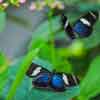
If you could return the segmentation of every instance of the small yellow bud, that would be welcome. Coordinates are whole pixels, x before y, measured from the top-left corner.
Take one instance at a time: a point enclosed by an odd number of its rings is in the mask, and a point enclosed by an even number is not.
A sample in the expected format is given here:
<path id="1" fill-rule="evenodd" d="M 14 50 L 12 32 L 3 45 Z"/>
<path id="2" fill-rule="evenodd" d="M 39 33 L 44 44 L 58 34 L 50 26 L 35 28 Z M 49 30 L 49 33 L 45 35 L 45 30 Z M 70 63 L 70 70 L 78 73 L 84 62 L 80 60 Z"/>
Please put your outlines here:
<path id="1" fill-rule="evenodd" d="M 50 8 L 54 9 L 55 8 L 60 9 L 64 9 L 64 5 L 59 1 L 56 1 L 54 2 L 49 5 L 50 7 Z"/>

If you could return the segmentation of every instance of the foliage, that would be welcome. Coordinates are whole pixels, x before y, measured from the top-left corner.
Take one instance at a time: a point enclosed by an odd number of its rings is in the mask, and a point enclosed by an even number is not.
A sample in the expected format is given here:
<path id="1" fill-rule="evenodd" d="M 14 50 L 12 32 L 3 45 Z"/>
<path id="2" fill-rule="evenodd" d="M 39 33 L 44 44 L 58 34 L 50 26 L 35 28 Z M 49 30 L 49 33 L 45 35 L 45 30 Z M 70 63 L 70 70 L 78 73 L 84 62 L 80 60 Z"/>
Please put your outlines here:
<path id="1" fill-rule="evenodd" d="M 77 95 L 78 93 L 79 95 L 79 87 L 76 87 L 68 89 L 67 91 L 63 93 L 59 93 L 55 92 L 42 90 L 38 90 L 32 87 L 31 79 L 30 79 L 26 76 L 24 76 L 24 78 L 20 85 L 17 89 L 15 96 L 14 95 L 13 100 L 20 100 L 24 99 L 27 100 L 31 100 L 32 98 L 37 100 L 41 98 L 41 100 L 49 100 L 53 99 L 53 96 L 54 98 L 56 95 L 56 99 L 55 98 L 54 99 L 56 100 L 57 98 L 59 100 L 62 98 L 62 100 L 68 99 L 69 100 L 69 98 L 73 98 L 72 97 Z M 12 83 L 15 79 L 18 71 L 16 71 L 20 69 L 20 65 L 23 61 L 23 58 L 25 57 L 23 57 L 19 59 L 9 67 L 11 67 L 11 69 L 9 69 L 9 75 L 7 83 L 6 81 L 7 85 L 6 87 L 5 85 L 5 88 L 3 92 L 3 96 L 6 97 L 9 92 L 9 88 L 11 87 Z M 43 60 L 39 58 L 35 58 L 32 62 L 43 65 L 43 66 L 49 70 L 53 70 L 51 68 L 53 67 L 51 67 L 52 65 L 47 61 Z"/>
<path id="2" fill-rule="evenodd" d="M 97 56 L 92 62 L 90 65 L 90 67 L 87 73 L 80 86 L 80 98 L 81 96 L 80 100 L 84 100 L 84 98 L 85 98 L 89 99 L 87 98 L 91 99 L 90 98 L 95 96 L 100 93 L 100 86 L 99 88 L 100 82 L 100 76 L 99 72 L 100 66 L 99 68 L 100 62 L 100 56 Z"/>
<path id="3" fill-rule="evenodd" d="M 1 83 L 0 88 L 0 98 L 2 93 L 1 91 L 3 90 L 3 89 L 8 77 L 8 68 L 9 62 L 7 58 L 4 54 L 0 52 L 0 85 Z"/>
<path id="4" fill-rule="evenodd" d="M 33 58 L 36 57 L 39 50 L 37 47 L 35 50 L 33 50 L 27 54 L 27 55 L 24 59 L 22 63 L 18 73 L 16 77 L 16 79 L 13 83 L 11 88 L 6 99 L 7 100 L 8 100 L 12 99 L 15 93 L 17 88 L 21 82 L 28 68 L 28 67 L 32 61 Z"/>
<path id="5" fill-rule="evenodd" d="M 51 0 L 45 0 L 47 6 L 51 7 L 52 9 L 48 9 L 47 18 L 48 19 L 38 27 L 33 33 L 33 37 L 31 42 L 28 47 L 28 51 L 26 55 L 13 64 L 8 67 L 9 63 L 9 62 L 6 56 L 2 53 L 0 53 L 0 85 L 0 97 L 5 99 L 3 100 L 24 100 L 22 99 L 28 100 L 32 100 L 32 98 L 36 100 L 47 100 L 67 100 L 71 99 L 76 96 L 78 96 L 74 99 L 79 100 L 88 100 L 100 93 L 100 87 L 99 89 L 100 79 L 99 71 L 100 69 L 99 67 L 100 63 L 100 56 L 96 57 L 100 52 L 100 38 L 99 40 L 100 34 L 99 35 L 100 30 L 99 27 L 100 23 L 98 22 L 94 28 L 93 34 L 89 37 L 89 38 L 76 40 L 69 43 L 68 38 L 65 34 L 65 33 L 62 29 L 60 22 L 60 16 L 53 16 L 54 12 L 53 7 L 48 4 L 53 4 L 55 0 L 49 1 Z M 33 88 L 31 82 L 32 80 L 28 78 L 25 74 L 29 66 L 32 62 L 32 61 L 38 64 L 40 63 L 43 66 L 49 70 L 55 70 L 58 72 L 72 73 L 77 74 L 80 78 L 81 82 L 80 86 L 74 87 L 68 89 L 64 92 L 62 93 L 58 93 L 51 91 L 38 90 L 35 88 Z M 94 4 L 85 4 L 85 1 L 76 0 L 72 0 L 68 1 L 67 0 L 63 0 L 67 7 L 69 3 L 70 7 L 75 3 L 79 4 L 72 7 L 76 8 L 71 12 L 67 13 L 72 23 L 82 12 L 92 9 L 96 10 L 100 8 L 100 5 Z M 6 21 L 6 13 L 2 11 L 0 13 L 0 23 L 1 21 L 0 28 L 0 33 L 4 29 Z M 56 39 L 61 40 L 62 40 L 67 44 L 63 47 L 61 47 L 55 48 L 55 43 Z M 19 6 L 19 4 L 18 0 L 10 0 L 9 2 L 14 5 Z M 91 57 L 92 55 L 94 59 L 92 62 L 92 57 Z M 1 9 L 1 5 L 0 4 L 0 9 L 3 10 Z M 59 8 L 58 4 L 56 6 Z M 97 51 L 97 46 L 99 50 Z M 75 11 L 77 11 L 77 15 Z M 78 10 L 76 9 L 77 6 Z M 85 6 L 88 5 L 87 7 Z"/>

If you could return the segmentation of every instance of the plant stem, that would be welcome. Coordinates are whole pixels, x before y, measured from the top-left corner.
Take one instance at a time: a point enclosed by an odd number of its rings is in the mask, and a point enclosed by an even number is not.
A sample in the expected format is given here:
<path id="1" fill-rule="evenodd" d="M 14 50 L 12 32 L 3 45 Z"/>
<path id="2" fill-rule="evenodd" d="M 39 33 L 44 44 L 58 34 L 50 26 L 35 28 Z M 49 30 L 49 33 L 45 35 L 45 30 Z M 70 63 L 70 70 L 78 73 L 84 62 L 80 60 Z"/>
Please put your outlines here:
<path id="1" fill-rule="evenodd" d="M 54 38 L 54 34 L 56 33 L 53 32 L 52 23 L 51 19 L 53 14 L 53 10 L 50 10 L 50 12 L 48 14 L 49 27 L 50 33 L 51 45 L 51 49 L 50 47 L 51 51 L 51 58 L 53 66 L 56 66 L 56 56 L 55 53 L 56 55 L 55 51 Z"/>

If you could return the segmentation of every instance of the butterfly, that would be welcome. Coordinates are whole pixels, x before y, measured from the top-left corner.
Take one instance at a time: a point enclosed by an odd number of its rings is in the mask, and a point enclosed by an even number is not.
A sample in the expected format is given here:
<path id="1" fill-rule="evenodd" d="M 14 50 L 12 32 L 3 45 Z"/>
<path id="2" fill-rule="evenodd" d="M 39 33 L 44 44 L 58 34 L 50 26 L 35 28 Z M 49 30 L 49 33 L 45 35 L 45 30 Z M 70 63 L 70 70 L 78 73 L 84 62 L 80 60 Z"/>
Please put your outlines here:
<path id="1" fill-rule="evenodd" d="M 71 26 L 69 22 L 67 17 L 63 14 L 61 15 L 61 19 L 62 25 L 64 29 L 68 36 L 72 39 L 76 39 L 78 37 L 82 38 L 90 36 L 93 30 L 93 27 L 97 20 L 98 20 L 99 16 L 99 12 L 97 11 L 90 11 L 86 13 L 82 16 L 75 22 L 73 26 Z"/>
<path id="2" fill-rule="evenodd" d="M 74 76 L 76 75 L 62 73 L 52 72 L 51 72 L 48 70 L 37 64 L 32 63 L 28 70 L 26 74 L 27 76 L 33 79 L 32 84 L 34 87 L 38 88 L 42 89 L 40 88 L 44 89 L 53 90 L 59 92 L 65 91 L 67 88 L 75 86 L 79 84 L 79 80 L 78 77 Z"/>

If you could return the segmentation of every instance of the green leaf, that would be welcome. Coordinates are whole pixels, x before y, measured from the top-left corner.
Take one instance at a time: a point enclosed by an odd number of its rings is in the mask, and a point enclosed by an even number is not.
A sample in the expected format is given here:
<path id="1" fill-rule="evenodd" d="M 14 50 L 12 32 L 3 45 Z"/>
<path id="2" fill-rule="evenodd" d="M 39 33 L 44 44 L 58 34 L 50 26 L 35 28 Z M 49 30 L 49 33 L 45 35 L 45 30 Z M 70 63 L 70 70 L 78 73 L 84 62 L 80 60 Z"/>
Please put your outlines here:
<path id="1" fill-rule="evenodd" d="M 10 62 L 4 53 L 0 52 L 0 74 L 3 74 L 4 72 L 8 70 L 8 66 Z M 1 77 L 3 76 L 0 75 L 0 76 Z"/>
<path id="2" fill-rule="evenodd" d="M 45 44 L 46 45 L 42 48 L 41 49 L 40 54 L 39 52 L 39 57 L 46 60 L 51 61 L 51 56 L 47 56 L 51 54 L 51 50 L 49 45 Z"/>
<path id="3" fill-rule="evenodd" d="M 6 82 L 8 78 L 8 70 L 9 62 L 6 56 L 1 52 L 0 53 L 0 96 L 1 94 L 3 89 Z"/>
<path id="4" fill-rule="evenodd" d="M 19 6 L 19 0 L 10 0 L 10 3 L 16 6 Z"/>
<path id="5" fill-rule="evenodd" d="M 36 89 L 32 89 L 28 95 L 31 95 L 27 97 L 29 98 L 26 100 L 32 100 L 33 97 L 34 99 L 35 100 L 41 100 L 39 99 L 44 100 L 69 100 L 74 97 L 78 95 L 79 91 L 79 88 L 77 87 L 75 87 L 73 88 L 68 89 L 64 92 L 61 93 L 57 92 L 59 93 L 52 91 L 40 90 Z"/>
<path id="6" fill-rule="evenodd" d="M 17 87 L 19 86 L 22 81 L 27 70 L 32 61 L 32 59 L 36 57 L 40 49 L 41 48 L 36 48 L 36 49 L 29 52 L 24 59 L 20 66 L 20 68 L 17 75 L 16 74 L 16 79 L 13 83 L 11 88 L 6 99 L 7 100 L 11 100 L 14 96 L 16 92 Z"/>
<path id="7" fill-rule="evenodd" d="M 80 11 L 84 11 L 95 10 L 99 10 L 100 8 L 100 4 L 96 3 L 95 1 L 93 2 L 91 1 L 93 0 L 89 1 L 93 3 L 89 3 L 85 2 L 87 3 L 81 3 L 79 6 L 78 4 Z"/>
<path id="8" fill-rule="evenodd" d="M 72 73 L 72 65 L 68 62 L 70 61 L 64 60 L 59 60 L 59 61 L 56 66 L 52 67 L 58 72 L 69 73 Z"/>
<path id="9" fill-rule="evenodd" d="M 0 97 L 2 94 L 2 92 L 5 85 L 8 78 L 8 71 L 4 72 L 6 73 L 0 74 Z"/>
<path id="10" fill-rule="evenodd" d="M 66 89 L 66 91 L 61 93 L 53 91 L 42 90 L 38 89 L 32 87 L 32 81 L 29 77 L 25 76 L 19 87 L 17 87 L 17 90 L 15 95 L 13 99 L 14 100 L 33 100 L 31 99 L 38 100 L 52 100 L 50 99 L 55 100 L 70 100 L 70 98 L 71 98 L 78 95 L 79 93 L 79 87 L 75 87 L 68 89 Z M 20 58 L 14 63 L 10 66 L 9 73 L 8 82 L 7 82 L 4 90 L 3 93 L 2 97 L 6 97 L 7 93 L 9 93 L 9 88 L 10 88 L 13 81 L 15 80 L 17 72 L 19 71 L 16 71 L 20 68 L 20 64 L 23 62 L 23 58 L 24 57 Z M 51 65 L 52 66 L 49 62 L 39 58 L 37 58 L 32 61 L 33 62 L 39 64 L 45 68 L 49 69 L 47 70 L 52 70 L 52 69 Z"/>
<path id="11" fill-rule="evenodd" d="M 1 66 L 5 63 L 6 59 L 5 55 L 1 52 L 0 53 L 0 66 Z"/>
<path id="12" fill-rule="evenodd" d="M 4 29 L 6 24 L 6 13 L 2 11 L 0 11 L 0 31 L 1 33 Z"/>
<path id="13" fill-rule="evenodd" d="M 94 96 L 95 96 L 100 93 L 100 56 L 99 56 L 95 58 L 91 64 L 87 74 L 83 81 L 82 82 L 80 86 L 80 98 L 83 100 L 82 98 L 86 97 L 84 98 L 90 98 Z"/>

